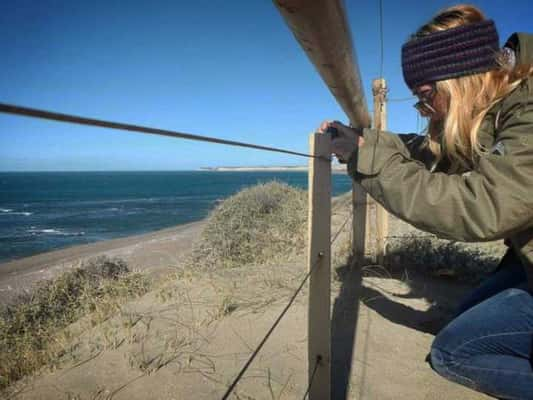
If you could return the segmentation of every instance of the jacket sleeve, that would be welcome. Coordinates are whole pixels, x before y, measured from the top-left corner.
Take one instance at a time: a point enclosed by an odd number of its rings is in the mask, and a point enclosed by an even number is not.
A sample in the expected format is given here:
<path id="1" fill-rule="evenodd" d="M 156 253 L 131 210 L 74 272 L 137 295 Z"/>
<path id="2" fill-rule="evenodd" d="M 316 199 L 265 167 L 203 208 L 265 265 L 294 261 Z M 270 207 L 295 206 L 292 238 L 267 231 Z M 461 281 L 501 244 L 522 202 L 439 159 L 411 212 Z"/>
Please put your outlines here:
<path id="1" fill-rule="evenodd" d="M 504 148 L 504 154 L 484 154 L 474 170 L 462 175 L 450 175 L 440 172 L 430 172 L 423 163 L 412 158 L 409 151 L 398 136 L 387 132 L 379 132 L 369 129 L 364 130 L 364 143 L 349 161 L 348 170 L 353 179 L 357 181 L 379 202 L 393 214 L 419 228 L 444 238 L 463 241 L 489 241 L 503 238 L 533 226 L 533 97 L 529 96 L 519 102 L 515 101 L 502 108 L 499 121 L 499 132 L 496 137 L 499 146 Z"/>
<path id="2" fill-rule="evenodd" d="M 426 168 L 430 169 L 435 158 L 429 149 L 427 138 L 429 137 L 420 135 L 413 133 L 407 134 L 397 134 L 397 136 L 406 148 L 410 158 L 415 160 L 420 161 L 426 166 Z"/>

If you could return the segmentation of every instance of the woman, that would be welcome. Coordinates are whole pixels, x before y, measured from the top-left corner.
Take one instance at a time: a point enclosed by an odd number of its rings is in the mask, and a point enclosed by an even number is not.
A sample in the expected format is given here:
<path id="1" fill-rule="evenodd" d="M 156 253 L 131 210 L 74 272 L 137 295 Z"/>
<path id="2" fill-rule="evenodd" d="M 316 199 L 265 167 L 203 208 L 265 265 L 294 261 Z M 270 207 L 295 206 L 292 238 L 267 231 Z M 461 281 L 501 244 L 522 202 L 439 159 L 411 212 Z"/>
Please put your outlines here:
<path id="1" fill-rule="evenodd" d="M 438 334 L 432 345 L 430 357 L 432 368 L 447 379 L 502 399 L 533 399 L 533 371 L 531 361 L 533 330 L 533 171 L 533 65 L 526 63 L 533 58 L 533 43 L 524 39 L 528 36 L 515 35 L 504 52 L 499 50 L 499 40 L 493 21 L 487 20 L 476 7 L 460 5 L 445 10 L 421 28 L 402 48 L 402 64 L 405 81 L 420 101 L 415 105 L 420 113 L 429 118 L 428 136 L 398 135 L 367 129 L 353 129 L 336 122 L 324 122 L 318 131 L 331 131 L 333 151 L 341 161 L 347 162 L 350 175 L 390 212 L 419 228 L 453 240 L 466 241 L 488 241 L 505 238 L 510 247 L 498 270 L 464 302 L 457 317 Z"/>

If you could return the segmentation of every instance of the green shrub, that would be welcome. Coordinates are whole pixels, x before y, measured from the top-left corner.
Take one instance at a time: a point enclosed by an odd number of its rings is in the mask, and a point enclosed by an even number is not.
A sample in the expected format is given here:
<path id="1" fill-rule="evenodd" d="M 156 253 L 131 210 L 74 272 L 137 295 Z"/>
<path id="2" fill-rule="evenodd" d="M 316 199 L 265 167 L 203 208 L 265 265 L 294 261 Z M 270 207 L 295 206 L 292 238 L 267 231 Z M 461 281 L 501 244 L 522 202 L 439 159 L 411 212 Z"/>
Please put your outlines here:
<path id="1" fill-rule="evenodd" d="M 302 253 L 306 246 L 307 192 L 292 187 L 286 184 L 273 181 L 245 189 L 222 202 L 210 215 L 200 240 L 193 250 L 192 262 L 194 266 L 211 268 L 240 266 L 248 264 L 263 264 L 270 261 L 276 261 L 287 259 L 291 256 Z"/>
<path id="2" fill-rule="evenodd" d="M 455 242 L 428 237 L 405 236 L 394 240 L 389 240 L 387 247 L 387 265 L 393 268 L 413 268 L 422 272 L 440 276 L 452 277 L 471 282 L 477 282 L 494 270 L 497 266 L 501 257 L 501 246 L 478 245 L 469 243 Z"/>

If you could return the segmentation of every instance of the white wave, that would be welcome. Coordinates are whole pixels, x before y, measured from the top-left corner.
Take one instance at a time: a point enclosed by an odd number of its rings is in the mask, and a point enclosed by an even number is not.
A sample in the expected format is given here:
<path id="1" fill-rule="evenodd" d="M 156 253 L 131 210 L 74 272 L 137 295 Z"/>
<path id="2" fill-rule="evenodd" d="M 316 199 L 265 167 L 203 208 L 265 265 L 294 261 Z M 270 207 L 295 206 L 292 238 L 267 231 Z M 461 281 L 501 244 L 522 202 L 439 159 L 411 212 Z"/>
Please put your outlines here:
<path id="1" fill-rule="evenodd" d="M 6 215 L 18 215 L 29 216 L 33 214 L 33 212 L 18 212 L 14 211 L 11 209 L 0 209 L 0 212 Z"/>
<path id="2" fill-rule="evenodd" d="M 85 235 L 85 231 L 75 232 L 69 232 L 58 229 L 47 228 L 45 229 L 35 229 L 31 228 L 33 229 L 28 229 L 27 232 L 32 234 L 33 235 L 45 234 L 63 236 L 81 236 Z"/>
<path id="3" fill-rule="evenodd" d="M 29 229 L 26 231 L 32 234 L 32 235 L 43 234 L 60 234 L 61 232 L 55 229 L 39 229 L 31 228 L 33 229 Z"/>
<path id="4" fill-rule="evenodd" d="M 59 203 L 65 206 L 78 206 L 83 205 L 90 206 L 101 205 L 105 205 L 109 204 L 111 207 L 117 204 L 120 205 L 124 203 L 143 203 L 147 202 L 152 203 L 158 201 L 166 201 L 171 200 L 177 198 L 174 196 L 166 196 L 162 197 L 147 197 L 116 199 L 88 200 L 84 200 L 66 201 Z"/>

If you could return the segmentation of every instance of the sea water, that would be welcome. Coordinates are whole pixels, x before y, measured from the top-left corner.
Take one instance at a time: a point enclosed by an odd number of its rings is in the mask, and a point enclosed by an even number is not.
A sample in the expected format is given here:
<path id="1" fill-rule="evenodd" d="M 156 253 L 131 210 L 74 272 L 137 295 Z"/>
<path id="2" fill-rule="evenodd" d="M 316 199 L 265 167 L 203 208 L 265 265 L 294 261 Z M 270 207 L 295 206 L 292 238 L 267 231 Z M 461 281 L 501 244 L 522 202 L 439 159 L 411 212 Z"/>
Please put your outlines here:
<path id="1" fill-rule="evenodd" d="M 167 172 L 20 172 L 0 173 L 0 262 L 6 261 L 69 246 L 145 233 L 204 219 L 218 202 L 248 186 L 275 180 L 300 188 L 307 189 L 307 172 L 239 172 L 179 171 Z M 351 187 L 351 181 L 346 174 L 334 174 L 333 179 L 333 196 L 349 191 Z"/>

